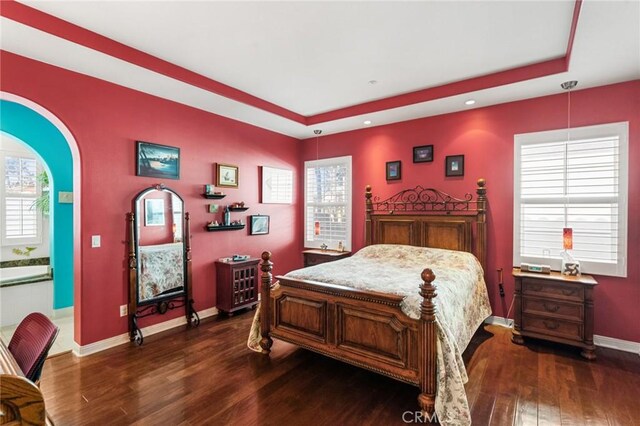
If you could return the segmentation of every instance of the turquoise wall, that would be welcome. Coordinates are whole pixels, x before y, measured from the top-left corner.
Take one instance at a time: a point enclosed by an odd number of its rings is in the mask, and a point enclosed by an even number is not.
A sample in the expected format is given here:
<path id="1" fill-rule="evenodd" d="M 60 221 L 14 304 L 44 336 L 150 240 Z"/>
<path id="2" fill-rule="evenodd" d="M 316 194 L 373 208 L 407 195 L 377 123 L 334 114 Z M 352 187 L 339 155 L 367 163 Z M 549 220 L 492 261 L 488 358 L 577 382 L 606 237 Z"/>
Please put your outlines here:
<path id="1" fill-rule="evenodd" d="M 57 195 L 59 191 L 73 192 L 73 161 L 70 149 L 64 136 L 52 123 L 36 112 L 22 105 L 10 101 L 0 100 L 0 130 L 30 146 L 41 158 L 45 164 L 50 177 L 52 194 L 50 216 L 51 265 L 54 272 L 54 309 L 58 309 L 73 306 L 73 204 L 59 204 Z"/>

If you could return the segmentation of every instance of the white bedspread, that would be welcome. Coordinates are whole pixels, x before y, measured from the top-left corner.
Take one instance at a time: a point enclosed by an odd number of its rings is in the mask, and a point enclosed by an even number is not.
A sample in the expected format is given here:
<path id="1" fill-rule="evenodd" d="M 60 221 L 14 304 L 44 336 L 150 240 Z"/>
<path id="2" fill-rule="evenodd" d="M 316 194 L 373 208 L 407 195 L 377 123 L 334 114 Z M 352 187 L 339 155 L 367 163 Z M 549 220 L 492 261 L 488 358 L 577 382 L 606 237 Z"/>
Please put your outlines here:
<path id="1" fill-rule="evenodd" d="M 470 253 L 438 249 L 396 245 L 372 245 L 364 248 L 349 258 L 293 271 L 285 275 L 289 278 L 317 281 L 360 289 L 395 294 L 404 296 L 402 311 L 413 319 L 419 318 L 421 298 L 419 291 L 422 270 L 427 267 L 432 269 L 436 277 L 437 296 L 434 300 L 437 308 L 436 317 L 438 328 L 438 389 L 436 397 L 436 413 L 441 425 L 469 425 L 471 421 L 464 385 L 468 379 L 461 355 L 479 326 L 492 313 L 483 276 L 483 271 L 477 259 Z"/>

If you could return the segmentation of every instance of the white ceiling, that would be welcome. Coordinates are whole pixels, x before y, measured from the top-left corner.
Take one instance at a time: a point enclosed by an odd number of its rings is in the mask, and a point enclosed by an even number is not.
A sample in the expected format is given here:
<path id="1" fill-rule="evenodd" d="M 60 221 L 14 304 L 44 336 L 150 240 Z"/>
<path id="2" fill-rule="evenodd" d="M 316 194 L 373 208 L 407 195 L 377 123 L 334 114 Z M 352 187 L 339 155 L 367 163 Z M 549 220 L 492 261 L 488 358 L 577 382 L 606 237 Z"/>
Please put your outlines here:
<path id="1" fill-rule="evenodd" d="M 55 2 L 22 2 L 26 4 L 305 116 L 564 56 L 575 2 L 569 1 L 386 2 Z M 363 119 L 371 119 L 375 125 L 466 109 L 462 102 L 471 96 L 478 100 L 477 107 L 560 92 L 559 82 L 578 78 L 581 88 L 640 78 L 640 1 L 604 2 L 585 0 L 581 11 L 569 72 L 485 90 L 325 123 L 309 127 L 226 98 L 4 18 L 0 21 L 3 49 L 252 124 L 301 138 L 312 136 L 311 128 L 323 128 L 327 134 L 362 127 Z"/>

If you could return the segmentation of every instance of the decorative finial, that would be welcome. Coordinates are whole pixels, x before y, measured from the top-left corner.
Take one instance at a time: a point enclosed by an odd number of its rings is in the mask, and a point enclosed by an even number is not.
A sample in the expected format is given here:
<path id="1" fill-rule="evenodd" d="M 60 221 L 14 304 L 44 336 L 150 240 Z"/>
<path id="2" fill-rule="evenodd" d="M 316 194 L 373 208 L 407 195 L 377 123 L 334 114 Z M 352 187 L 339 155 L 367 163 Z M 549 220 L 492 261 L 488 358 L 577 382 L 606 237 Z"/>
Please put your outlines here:
<path id="1" fill-rule="evenodd" d="M 571 81 L 567 81 L 561 84 L 562 89 L 566 90 L 570 90 L 576 87 L 578 83 L 578 81 L 577 80 L 573 80 Z"/>
<path id="2" fill-rule="evenodd" d="M 421 274 L 421 279 L 422 277 L 423 281 L 430 283 L 434 281 L 436 277 L 432 270 L 429 268 L 427 268 L 423 270 Z"/>
<path id="3" fill-rule="evenodd" d="M 266 261 L 270 260 L 271 254 L 272 253 L 268 251 L 264 251 L 261 256 L 262 260 L 266 262 Z"/>
<path id="4" fill-rule="evenodd" d="M 477 181 L 477 186 L 482 188 L 483 187 L 486 185 L 486 180 L 483 178 L 479 178 Z"/>

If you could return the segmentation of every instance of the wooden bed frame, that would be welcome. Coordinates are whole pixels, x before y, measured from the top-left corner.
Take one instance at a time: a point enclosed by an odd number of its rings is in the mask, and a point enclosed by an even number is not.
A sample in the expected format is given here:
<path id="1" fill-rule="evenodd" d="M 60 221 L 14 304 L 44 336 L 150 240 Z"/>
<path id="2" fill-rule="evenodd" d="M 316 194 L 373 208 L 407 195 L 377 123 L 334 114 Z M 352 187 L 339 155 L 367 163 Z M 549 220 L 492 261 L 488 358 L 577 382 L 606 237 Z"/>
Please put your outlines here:
<path id="1" fill-rule="evenodd" d="M 262 257 L 261 348 L 267 355 L 270 351 L 273 337 L 328 356 L 390 377 L 420 387 L 418 401 L 422 411 L 431 417 L 434 412 L 437 381 L 435 305 L 433 299 L 436 295 L 435 276 L 429 267 L 420 273 L 423 281 L 419 289 L 422 298 L 420 319 L 411 319 L 400 310 L 401 296 L 354 289 L 336 285 L 292 279 L 280 276 L 272 283 L 270 252 L 263 252 Z M 437 190 L 419 187 L 401 192 L 384 201 L 372 200 L 371 186 L 366 187 L 366 245 L 387 243 L 442 248 L 472 252 L 485 268 L 486 253 L 486 191 L 484 179 L 478 179 L 475 201 L 470 193 L 460 200 Z"/>

